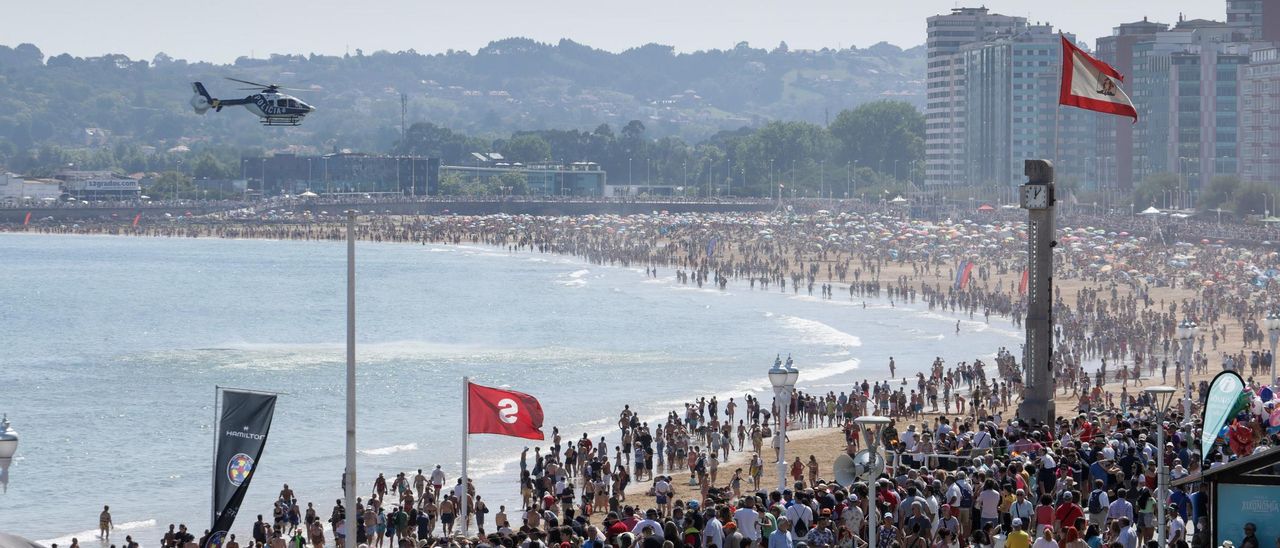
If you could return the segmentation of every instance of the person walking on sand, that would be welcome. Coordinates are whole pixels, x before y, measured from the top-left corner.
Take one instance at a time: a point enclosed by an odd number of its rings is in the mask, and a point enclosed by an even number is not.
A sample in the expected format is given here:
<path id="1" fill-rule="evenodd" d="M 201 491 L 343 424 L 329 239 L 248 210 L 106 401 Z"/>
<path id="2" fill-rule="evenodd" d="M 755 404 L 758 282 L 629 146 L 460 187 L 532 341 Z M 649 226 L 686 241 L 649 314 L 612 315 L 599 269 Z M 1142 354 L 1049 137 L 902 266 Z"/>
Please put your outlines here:
<path id="1" fill-rule="evenodd" d="M 113 527 L 112 517 L 109 511 L 109 506 L 104 506 L 104 510 L 100 513 L 99 522 L 100 538 L 104 540 L 109 539 L 110 532 Z"/>

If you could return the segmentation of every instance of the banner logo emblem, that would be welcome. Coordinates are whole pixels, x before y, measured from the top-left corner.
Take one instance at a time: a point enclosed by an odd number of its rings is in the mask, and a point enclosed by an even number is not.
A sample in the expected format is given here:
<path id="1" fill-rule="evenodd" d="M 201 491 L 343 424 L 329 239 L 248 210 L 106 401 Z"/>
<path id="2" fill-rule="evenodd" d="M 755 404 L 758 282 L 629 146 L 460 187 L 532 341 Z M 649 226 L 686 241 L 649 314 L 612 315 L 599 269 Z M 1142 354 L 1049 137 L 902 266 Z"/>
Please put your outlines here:
<path id="1" fill-rule="evenodd" d="M 228 464 L 227 471 L 228 481 L 235 486 L 239 487 L 249 476 L 252 472 L 254 462 L 253 458 L 243 453 L 239 453 L 232 457 Z"/>
<path id="2" fill-rule="evenodd" d="M 518 419 L 519 408 L 517 402 L 509 398 L 503 398 L 498 402 L 499 418 L 505 423 L 510 424 L 514 424 Z"/>
<path id="3" fill-rule="evenodd" d="M 227 531 L 219 531 L 209 536 L 207 546 L 209 548 L 223 548 L 227 535 Z"/>

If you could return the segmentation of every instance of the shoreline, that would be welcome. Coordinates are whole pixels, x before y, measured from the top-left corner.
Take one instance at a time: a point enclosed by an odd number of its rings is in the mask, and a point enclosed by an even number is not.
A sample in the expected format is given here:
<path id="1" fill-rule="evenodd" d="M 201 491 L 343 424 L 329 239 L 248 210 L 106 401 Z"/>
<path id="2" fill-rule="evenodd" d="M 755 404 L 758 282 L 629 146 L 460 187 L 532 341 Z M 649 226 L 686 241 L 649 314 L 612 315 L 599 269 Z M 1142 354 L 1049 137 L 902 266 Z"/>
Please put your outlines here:
<path id="1" fill-rule="evenodd" d="M 544 257 L 545 254 L 524 252 L 512 254 L 504 252 L 501 247 L 482 244 L 465 243 L 459 244 L 429 243 L 425 247 L 449 248 L 464 251 L 474 251 L 504 255 L 506 258 L 519 260 L 532 256 L 562 264 L 568 267 L 580 267 L 591 269 L 598 267 L 607 267 L 611 270 L 632 276 L 636 274 L 643 275 L 643 268 L 605 265 L 591 263 L 583 258 L 565 254 L 556 254 L 554 258 Z M 694 400 L 698 397 L 704 396 L 709 398 L 713 395 L 740 398 L 745 393 L 755 393 L 761 396 L 762 400 L 768 400 L 770 391 L 766 381 L 761 374 L 756 386 L 749 388 L 741 386 L 743 382 L 753 381 L 735 381 L 714 393 L 699 394 L 695 391 L 688 392 L 685 401 Z M 500 463 L 490 467 L 486 467 L 489 471 L 481 476 L 472 474 L 473 480 L 479 477 L 490 478 L 498 477 L 497 483 L 510 483 L 514 486 L 514 481 L 518 471 L 518 454 L 507 458 L 503 458 Z M 602 434 L 614 439 L 617 433 L 616 416 L 605 415 L 597 418 L 601 423 L 597 429 L 587 430 L 593 439 L 598 439 Z M 156 535 L 148 535 L 145 531 L 153 531 L 158 532 L 165 524 L 153 523 L 158 521 L 160 517 L 153 517 L 135 521 L 128 522 L 136 525 L 135 530 L 142 530 L 144 536 L 140 539 L 135 534 L 135 540 L 141 540 L 144 546 L 149 546 L 151 537 Z M 856 375 L 861 371 L 865 371 L 868 361 L 860 358 L 858 364 L 849 371 L 842 371 L 813 380 L 819 382 L 826 381 L 830 376 L 851 375 Z M 792 299 L 797 296 L 790 291 L 783 293 L 776 291 L 764 291 L 757 289 L 751 291 L 771 300 L 777 298 Z M 929 313 L 928 308 L 917 304 L 915 305 L 898 306 L 896 310 L 900 313 L 906 314 L 913 313 Z M 106 234 L 88 234 L 84 235 L 68 234 L 34 234 L 44 236 L 58 236 L 69 237 L 96 236 L 121 237 L 119 241 L 125 241 L 122 237 L 130 235 Z M 668 290 L 695 289 L 687 286 L 682 286 L 671 279 L 663 279 L 661 285 Z M 60 548 L 67 539 L 80 533 L 80 531 L 48 538 L 43 540 L 60 540 L 59 544 Z M 82 536 L 78 539 L 82 545 L 96 545 L 97 540 L 96 533 L 88 538 Z M 887 306 L 882 306 L 881 298 L 869 297 L 868 303 L 876 303 L 872 308 L 881 307 L 885 310 L 892 310 Z M 811 304 L 822 302 L 816 297 L 808 298 L 802 293 L 799 300 Z M 663 413 L 654 413 L 644 418 L 649 419 L 651 424 L 663 418 Z M 234 240 L 252 241 L 270 240 L 277 241 L 294 241 L 287 240 L 256 238 L 237 238 Z M 724 293 L 722 290 L 705 287 L 697 290 L 706 293 Z M 796 439 L 797 434 L 803 432 L 807 436 L 812 436 L 807 429 L 789 433 L 792 439 Z M 364 451 L 383 449 L 380 447 L 359 449 L 366 459 L 369 455 Z M 342 243 L 325 240 L 319 240 L 314 243 L 322 243 L 334 245 L 338 245 Z M 371 242 L 367 240 L 361 240 L 359 244 L 373 243 L 394 244 L 399 242 Z M 643 283 L 647 278 L 632 278 L 632 283 Z M 835 306 L 852 306 L 851 303 L 828 303 Z M 113 541 L 123 539 L 122 535 L 113 535 Z M 730 466 L 727 462 L 721 464 L 721 471 Z M 312 500 L 324 501 L 324 497 L 311 497 Z M 548 444 L 550 440 L 550 424 L 547 428 Z M 278 343 L 245 343 L 249 345 L 260 344 L 268 344 L 273 345 Z M 216 239 L 232 239 L 228 238 L 199 238 L 203 240 Z M 336 348 L 340 348 L 340 343 L 329 343 Z M 568 436 L 569 431 L 562 427 L 562 433 Z M 807 384 L 806 379 L 801 379 L 801 387 Z M 744 292 L 748 291 L 744 284 L 740 289 Z M 512 486 L 511 491 L 518 494 L 518 490 Z M 867 376 L 868 380 L 880 377 L 876 376 Z M 843 359 L 858 359 L 854 356 L 850 356 Z M 725 477 L 732 475 L 730 468 Z M 734 450 L 733 456 L 741 458 Z M 878 366 L 873 369 L 879 370 L 883 368 Z M 670 403 L 677 405 L 673 398 Z M 888 380 L 886 376 L 878 380 Z M 247 523 L 243 523 L 239 526 L 247 526 Z M 633 489 L 639 484 L 632 484 Z M 574 436 L 581 434 L 575 431 Z M 296 243 L 309 242 L 304 240 Z M 314 346 L 307 343 L 305 346 Z M 509 473 L 509 477 L 503 476 Z M 493 510 L 496 511 L 496 503 Z"/>
<path id="2" fill-rule="evenodd" d="M 813 434 L 788 442 L 789 455 L 808 454 L 807 446 L 818 456 L 820 465 L 819 477 L 826 477 L 820 470 L 828 470 L 830 459 L 823 458 L 844 451 L 843 434 L 838 430 L 823 432 L 815 430 Z M 900 264 L 886 263 L 878 274 L 877 279 L 896 279 L 900 276 L 904 277 L 911 286 L 939 283 L 945 285 L 950 280 L 939 271 L 929 275 L 918 275 L 909 267 Z M 1059 279 L 1059 289 L 1065 301 L 1069 302 L 1083 290 L 1096 285 L 1077 278 L 1063 277 Z M 1181 288 L 1150 288 L 1153 300 L 1177 302 L 1196 296 L 1194 292 Z M 589 268 L 595 266 L 615 266 L 639 272 L 639 265 L 626 266 L 601 264 L 594 262 L 588 257 L 562 251 L 553 253 L 566 259 L 566 264 L 575 263 Z M 420 245 L 434 245 L 464 248 L 470 246 L 495 250 L 504 249 L 500 244 L 464 241 L 459 243 L 424 243 Z M 960 321 L 981 322 L 981 319 L 967 319 L 965 312 L 939 312 L 930 307 L 924 306 L 921 310 L 929 314 L 937 315 L 942 319 L 956 319 Z M 1057 403 L 1059 416 L 1073 416 L 1067 410 L 1073 408 L 1075 403 L 1072 398 L 1060 395 L 1062 391 L 1055 391 L 1055 399 Z M 733 456 L 738 458 L 720 464 L 721 480 L 732 476 L 732 468 L 744 455 L 737 455 L 735 450 Z M 235 237 L 230 238 L 210 235 L 199 236 L 203 239 L 271 240 L 286 241 L 297 240 L 293 238 Z M 1227 322 L 1226 347 L 1232 347 L 1238 338 L 1238 324 Z M 86 234 L 88 235 L 150 237 L 188 237 L 177 234 Z M 989 282 L 1012 287 L 1012 274 L 993 275 Z M 629 502 L 634 492 L 643 492 L 647 487 L 648 483 L 634 483 L 628 488 Z M 671 473 L 676 479 L 673 484 L 678 490 L 684 486 L 688 473 Z M 894 299 L 885 295 L 863 296 L 862 300 L 882 302 Z M 1208 380 L 1215 372 L 1211 363 L 1208 374 L 1193 374 L 1193 381 Z M 517 256 L 538 256 L 546 254 L 535 251 L 520 251 L 513 254 Z M 863 357 L 854 369 L 855 371 L 874 361 L 872 357 Z M 1119 387 L 1116 382 L 1109 382 L 1106 387 L 1107 392 L 1116 393 Z M 390 241 L 377 241 L 361 237 L 360 243 L 406 243 Z M 929 421 L 935 414 L 925 413 L 921 419 L 913 419 L 905 422 Z M 802 292 L 792 292 L 780 291 L 783 297 L 804 296 Z M 766 457 L 764 478 L 768 478 L 772 463 Z M 1120 286 L 1119 291 L 1120 295 L 1133 294 L 1132 288 Z M 308 241 L 312 239 L 334 243 L 333 239 L 321 238 L 309 238 L 296 241 Z M 668 266 L 663 268 L 668 279 L 671 270 L 680 270 L 676 267 Z M 741 280 L 734 280 L 735 287 L 741 291 L 745 282 Z M 905 367 L 899 372 L 913 373 L 919 370 Z M 716 292 L 715 285 L 700 289 L 704 291 Z M 832 282 L 839 289 L 848 288 L 847 284 Z M 945 356 L 948 360 L 948 364 L 955 364 L 954 356 Z M 615 427 L 606 427 L 606 431 L 612 431 L 616 434 Z M 856 306 L 852 296 L 848 302 Z M 769 399 L 767 393 L 762 396 L 762 400 Z M 768 485 L 769 481 L 765 479 L 761 484 Z M 1003 316 L 997 315 L 997 318 L 1007 321 Z M 813 297 L 809 297 L 815 300 L 826 300 Z M 759 290 L 764 294 L 770 290 Z M 504 473 L 509 465 L 504 465 Z M 414 245 L 419 242 L 406 242 Z M 604 423 L 609 424 L 607 416 Z M 1082 365 L 1089 364 L 1087 359 Z M 798 442 L 807 442 L 792 446 Z M 904 310 L 911 309 L 904 306 Z M 1206 347 L 1206 353 L 1210 352 Z"/>

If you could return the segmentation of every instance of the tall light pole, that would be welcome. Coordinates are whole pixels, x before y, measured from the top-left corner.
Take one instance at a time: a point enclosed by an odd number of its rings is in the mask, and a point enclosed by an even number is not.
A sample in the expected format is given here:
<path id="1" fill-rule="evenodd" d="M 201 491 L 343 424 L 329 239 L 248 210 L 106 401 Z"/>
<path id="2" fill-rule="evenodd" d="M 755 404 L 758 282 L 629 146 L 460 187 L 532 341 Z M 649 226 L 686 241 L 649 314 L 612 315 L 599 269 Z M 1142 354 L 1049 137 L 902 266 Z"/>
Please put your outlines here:
<path id="1" fill-rule="evenodd" d="M 878 446 L 882 429 L 891 421 L 887 417 L 871 415 L 864 415 L 854 419 L 864 434 L 871 457 L 868 462 L 873 463 L 877 460 L 878 452 Z M 876 493 L 874 485 L 869 478 L 858 478 L 867 481 L 869 489 L 867 500 L 867 508 L 866 517 L 869 529 L 867 539 L 869 548 L 876 548 L 877 536 L 877 525 L 881 518 L 876 501 Z"/>
<path id="2" fill-rule="evenodd" d="M 1189 443 L 1191 436 L 1192 392 L 1191 386 L 1192 352 L 1194 340 L 1198 331 L 1198 325 L 1189 318 L 1185 318 L 1176 329 L 1176 335 L 1181 343 L 1180 352 L 1183 365 L 1185 387 L 1183 424 L 1184 438 Z"/>
<path id="3" fill-rule="evenodd" d="M 1157 473 L 1158 477 L 1156 498 L 1157 502 L 1157 538 L 1160 543 L 1165 543 L 1167 525 L 1165 517 L 1167 500 L 1168 476 L 1165 466 L 1165 430 L 1163 424 L 1168 407 L 1177 389 L 1167 386 L 1152 386 L 1144 390 L 1151 398 L 1156 414 L 1155 425 L 1157 429 Z"/>
<path id="4" fill-rule="evenodd" d="M 1274 310 L 1270 310 L 1265 317 L 1265 325 L 1268 331 L 1270 344 L 1269 369 L 1269 377 L 1266 383 L 1269 386 L 1276 382 L 1276 375 L 1275 354 L 1277 347 L 1277 343 L 1280 343 L 1280 313 Z"/>
<path id="5" fill-rule="evenodd" d="M 851 162 L 847 160 L 846 165 L 846 186 L 845 199 L 849 198 L 851 194 Z"/>
<path id="6" fill-rule="evenodd" d="M 345 474 L 344 481 L 346 534 L 344 548 L 356 548 L 356 528 L 359 517 L 356 512 L 356 419 L 355 332 L 355 232 L 356 212 L 348 209 L 346 230 L 347 248 L 347 316 L 346 381 L 346 421 Z"/>
<path id="7" fill-rule="evenodd" d="M 780 492 L 786 489 L 786 472 L 787 464 L 785 448 L 786 440 L 786 431 L 791 395 L 798 377 L 798 371 L 794 366 L 791 358 L 789 355 L 785 368 L 779 357 L 775 359 L 775 363 L 768 373 L 769 380 L 773 387 L 779 425 L 777 436 L 779 449 L 777 467 Z"/>
<path id="8" fill-rule="evenodd" d="M 769 161 L 769 176 L 770 196 L 772 199 L 774 188 L 774 177 L 773 175 L 774 159 L 771 158 Z"/>

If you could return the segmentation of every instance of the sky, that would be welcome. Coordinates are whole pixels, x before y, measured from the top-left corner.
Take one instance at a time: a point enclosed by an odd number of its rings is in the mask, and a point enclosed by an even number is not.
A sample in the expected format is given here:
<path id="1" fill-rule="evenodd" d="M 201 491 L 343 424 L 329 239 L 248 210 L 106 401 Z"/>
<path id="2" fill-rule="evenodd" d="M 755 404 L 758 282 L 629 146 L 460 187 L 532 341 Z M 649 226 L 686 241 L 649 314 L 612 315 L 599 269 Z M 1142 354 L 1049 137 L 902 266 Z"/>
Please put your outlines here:
<path id="1" fill-rule="evenodd" d="M 925 17 L 949 12 L 954 7 L 986 6 L 994 12 L 1027 17 L 1032 22 L 1047 22 L 1092 44 L 1097 37 L 1109 35 L 1114 26 L 1148 17 L 1152 21 L 1175 23 L 1181 13 L 1189 18 L 1225 19 L 1225 0 L 988 0 L 984 2 L 959 2 L 952 0 L 652 0 L 640 1 L 594 0 L 307 0 L 180 2 L 169 0 L 52 0 L 36 2 L 0 2 L 0 44 L 12 46 L 29 41 L 48 55 L 94 56 L 119 52 L 135 59 L 150 59 L 160 51 L 177 58 L 225 63 L 241 56 L 265 57 L 268 53 L 335 54 L 413 49 L 421 53 L 436 53 L 451 49 L 473 51 L 494 40 L 518 36 L 551 43 L 563 38 L 614 52 L 653 42 L 673 46 L 679 51 L 729 48 L 741 41 L 771 49 L 784 40 L 790 48 L 865 47 L 884 41 L 906 48 L 925 43 Z"/>

